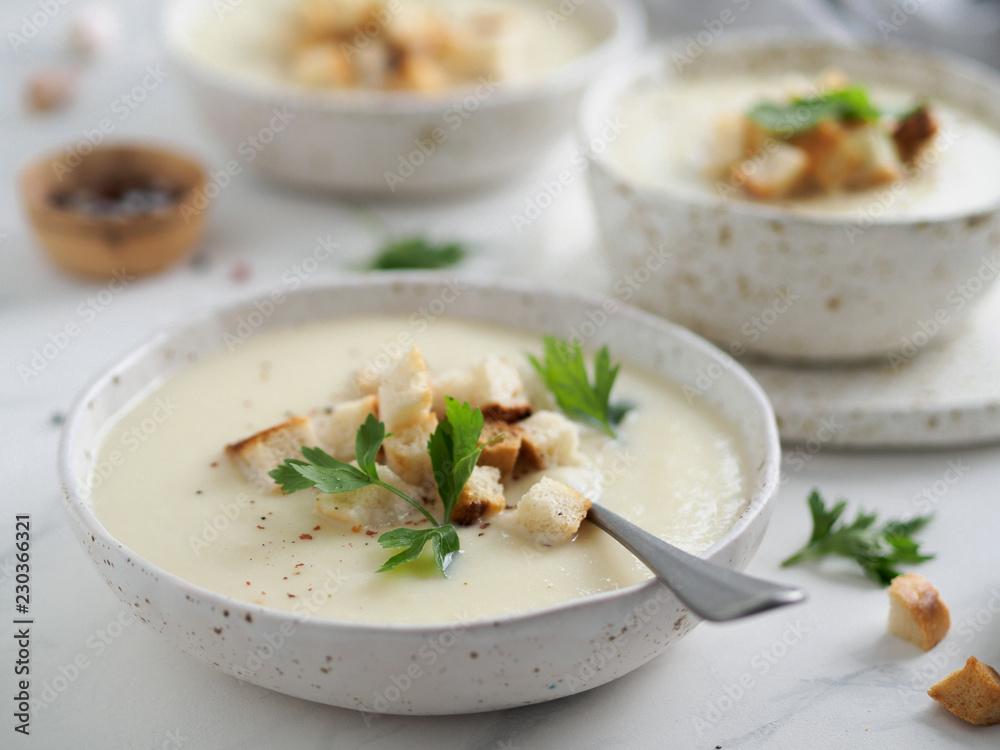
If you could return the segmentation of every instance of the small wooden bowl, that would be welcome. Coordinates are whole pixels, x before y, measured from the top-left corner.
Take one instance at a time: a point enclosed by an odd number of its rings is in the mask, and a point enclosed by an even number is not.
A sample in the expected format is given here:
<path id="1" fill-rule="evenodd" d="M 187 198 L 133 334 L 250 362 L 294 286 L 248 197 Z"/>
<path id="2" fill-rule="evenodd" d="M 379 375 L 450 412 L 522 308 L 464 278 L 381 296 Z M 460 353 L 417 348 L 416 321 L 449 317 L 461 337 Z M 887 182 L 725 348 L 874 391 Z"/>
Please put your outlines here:
<path id="1" fill-rule="evenodd" d="M 205 223 L 203 202 L 194 203 L 193 198 L 204 192 L 206 182 L 204 170 L 193 160 L 159 148 L 129 144 L 99 146 L 83 157 L 77 153 L 51 154 L 29 164 L 21 174 L 22 198 L 33 226 L 43 246 L 55 262 L 68 271 L 85 276 L 106 278 L 116 273 L 140 275 L 158 272 L 185 257 L 200 239 Z M 170 204 L 154 212 L 114 216 L 86 213 L 58 205 L 57 197 L 109 184 L 166 185 L 172 194 Z"/>

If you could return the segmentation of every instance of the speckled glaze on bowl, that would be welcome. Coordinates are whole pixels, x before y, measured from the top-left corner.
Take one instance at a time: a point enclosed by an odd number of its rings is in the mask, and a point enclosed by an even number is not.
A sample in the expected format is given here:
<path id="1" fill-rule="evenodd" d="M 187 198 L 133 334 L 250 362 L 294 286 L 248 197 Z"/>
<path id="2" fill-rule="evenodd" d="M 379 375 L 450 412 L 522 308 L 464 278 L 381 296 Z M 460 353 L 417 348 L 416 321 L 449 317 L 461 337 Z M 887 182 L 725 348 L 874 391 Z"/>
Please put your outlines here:
<path id="1" fill-rule="evenodd" d="M 224 338 L 257 309 L 248 301 L 181 325 L 157 336 L 103 375 L 81 396 L 65 423 L 59 461 L 67 509 L 75 531 L 101 575 L 126 606 L 178 648 L 227 673 L 264 687 L 317 702 L 372 712 L 410 714 L 437 714 L 485 711 L 545 701 L 595 687 L 637 668 L 695 627 L 696 619 L 656 581 L 512 616 L 433 626 L 370 624 L 300 616 L 236 600 L 195 586 L 149 563 L 112 537 L 93 514 L 87 483 L 104 429 L 141 390 L 223 346 Z M 613 354 L 697 389 L 739 428 L 745 437 L 750 470 L 750 504 L 732 528 L 704 554 L 715 563 L 742 570 L 760 544 L 778 484 L 780 453 L 772 409 L 756 383 L 730 358 L 687 330 L 635 309 L 623 307 L 596 330 L 589 343 L 609 346 Z M 260 324 L 259 331 L 365 313 L 409 315 L 420 308 L 435 310 L 447 288 L 460 291 L 443 314 L 565 336 L 573 326 L 583 328 L 605 300 L 537 289 L 519 284 L 452 279 L 430 275 L 393 275 L 304 287 L 292 293 Z M 706 390 L 695 383 L 708 372 L 714 383 Z"/>
<path id="2" fill-rule="evenodd" d="M 557 141 L 571 131 L 584 87 L 608 65 L 641 47 L 645 37 L 644 15 L 636 0 L 591 0 L 581 3 L 538 0 L 546 11 L 568 23 L 581 23 L 603 32 L 602 41 L 589 53 L 528 83 L 472 87 L 428 96 L 403 92 L 313 91 L 285 83 L 249 82 L 210 67 L 189 51 L 189 35 L 203 17 L 216 15 L 215 5 L 197 0 L 175 0 L 166 13 L 166 48 L 186 78 L 199 109 L 220 137 L 236 151 L 262 129 L 270 134 L 266 147 L 252 150 L 252 165 L 268 177 L 291 185 L 355 195 L 405 197 L 450 194 L 503 182 L 533 169 Z"/>
<path id="3" fill-rule="evenodd" d="M 790 360 L 850 360 L 884 356 L 932 330 L 934 340 L 945 340 L 985 295 L 980 293 L 959 308 L 947 298 L 962 284 L 990 285 L 997 276 L 1000 241 L 1000 201 L 959 214 L 922 220 L 879 218 L 859 232 L 847 232 L 859 219 L 855 213 L 837 216 L 731 200 L 711 195 L 691 196 L 642 185 L 616 167 L 606 152 L 592 156 L 589 181 L 601 234 L 615 271 L 623 277 L 653 267 L 652 280 L 638 287 L 631 301 L 683 324 L 738 356 L 745 351 Z M 1000 75 L 970 61 L 901 47 L 846 45 L 820 40 L 729 32 L 678 72 L 673 55 L 685 52 L 682 42 L 658 47 L 604 79 L 587 96 L 581 111 L 580 138 L 585 144 L 595 137 L 624 94 L 676 80 L 796 71 L 808 75 L 836 66 L 858 81 L 873 81 L 936 97 L 973 114 L 1000 131 Z M 658 263 L 656 250 L 670 254 L 665 263 Z M 942 326 L 934 320 L 943 310 L 948 315 Z"/>

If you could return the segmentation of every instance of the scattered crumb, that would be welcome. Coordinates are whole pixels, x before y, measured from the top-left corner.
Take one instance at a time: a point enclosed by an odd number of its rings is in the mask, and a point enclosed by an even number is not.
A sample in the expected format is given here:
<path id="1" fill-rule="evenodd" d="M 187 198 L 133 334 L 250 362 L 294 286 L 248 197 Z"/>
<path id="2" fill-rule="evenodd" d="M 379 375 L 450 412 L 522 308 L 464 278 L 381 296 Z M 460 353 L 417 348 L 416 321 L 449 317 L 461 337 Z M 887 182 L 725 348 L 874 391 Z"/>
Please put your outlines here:
<path id="1" fill-rule="evenodd" d="M 252 267 L 247 261 L 235 261 L 230 268 L 229 276 L 232 281 L 236 283 L 246 283 L 253 275 Z"/>
<path id="2" fill-rule="evenodd" d="M 69 104 L 75 93 L 77 82 L 76 74 L 71 71 L 63 69 L 44 69 L 33 72 L 27 79 L 25 92 L 27 108 L 32 112 L 41 113 L 47 113 L 64 107 Z"/>

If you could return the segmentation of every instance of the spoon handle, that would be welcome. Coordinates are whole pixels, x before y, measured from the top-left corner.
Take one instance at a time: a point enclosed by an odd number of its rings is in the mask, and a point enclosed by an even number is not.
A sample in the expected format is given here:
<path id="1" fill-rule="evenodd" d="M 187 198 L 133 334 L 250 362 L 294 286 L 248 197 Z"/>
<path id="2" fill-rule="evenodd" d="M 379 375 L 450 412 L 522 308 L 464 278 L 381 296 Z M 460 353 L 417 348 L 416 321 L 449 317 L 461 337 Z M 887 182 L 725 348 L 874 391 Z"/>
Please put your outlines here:
<path id="1" fill-rule="evenodd" d="M 806 600 L 806 593 L 798 588 L 771 583 L 703 560 L 661 540 L 622 517 L 594 502 L 588 514 L 589 520 L 614 538 L 641 560 L 694 614 L 703 619 L 713 621 L 729 621 Z"/>

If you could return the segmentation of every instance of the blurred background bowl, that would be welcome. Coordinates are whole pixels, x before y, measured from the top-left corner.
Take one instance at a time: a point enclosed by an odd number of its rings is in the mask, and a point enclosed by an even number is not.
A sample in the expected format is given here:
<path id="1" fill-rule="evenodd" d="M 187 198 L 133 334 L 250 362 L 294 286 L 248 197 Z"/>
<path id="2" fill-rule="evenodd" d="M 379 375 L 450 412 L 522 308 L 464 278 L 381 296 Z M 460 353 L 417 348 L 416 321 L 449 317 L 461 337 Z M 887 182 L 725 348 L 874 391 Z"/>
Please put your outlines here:
<path id="1" fill-rule="evenodd" d="M 916 335 L 941 340 L 952 334 L 986 294 L 979 293 L 957 306 L 948 297 L 970 282 L 984 291 L 997 277 L 994 259 L 1000 249 L 1000 200 L 970 201 L 970 210 L 924 216 L 876 216 L 861 227 L 857 213 L 810 212 L 804 200 L 791 208 L 719 197 L 709 189 L 699 194 L 650 185 L 623 171 L 606 150 L 592 154 L 589 182 L 600 233 L 617 277 L 649 272 L 651 279 L 634 290 L 631 301 L 689 327 L 739 356 L 743 351 L 794 361 L 863 360 L 888 354 Z M 679 70 L 673 55 L 684 54 L 688 39 L 657 47 L 603 79 L 586 96 L 578 134 L 585 145 L 598 139 L 607 117 L 620 111 L 621 98 L 635 91 L 701 77 L 765 76 L 793 72 L 813 76 L 830 67 L 842 69 L 852 79 L 924 94 L 962 110 L 1000 133 L 1000 74 L 962 58 L 903 47 L 853 44 L 767 34 L 731 32 Z M 650 271 L 656 252 L 668 259 Z"/>
<path id="2" fill-rule="evenodd" d="M 599 32 L 600 40 L 587 54 L 530 80 L 506 85 L 469 87 L 427 95 L 404 92 L 308 89 L 278 80 L 255 80 L 226 71 L 206 62 L 193 51 L 194 31 L 217 14 L 213 4 L 192 0 L 177 0 L 167 10 L 165 47 L 183 71 L 199 109 L 219 136 L 238 150 L 251 136 L 265 135 L 268 146 L 253 152 L 252 161 L 264 175 L 290 185 L 364 196 L 404 196 L 449 194 L 506 181 L 532 170 L 559 139 L 571 131 L 584 87 L 612 62 L 639 48 L 646 37 L 642 7 L 632 0 L 589 0 L 581 4 L 539 0 L 539 10 Z"/>

